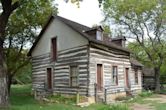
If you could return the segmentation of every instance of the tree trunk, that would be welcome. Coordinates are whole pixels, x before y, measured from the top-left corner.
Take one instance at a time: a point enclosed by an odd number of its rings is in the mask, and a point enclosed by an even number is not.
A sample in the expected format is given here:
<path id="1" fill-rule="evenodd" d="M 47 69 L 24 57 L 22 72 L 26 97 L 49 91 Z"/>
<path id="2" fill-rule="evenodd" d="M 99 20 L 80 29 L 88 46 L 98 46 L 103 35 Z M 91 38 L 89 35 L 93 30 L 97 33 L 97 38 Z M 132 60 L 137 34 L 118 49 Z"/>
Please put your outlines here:
<path id="1" fill-rule="evenodd" d="M 8 98 L 9 96 L 8 91 L 7 76 L 6 72 L 7 74 L 7 66 L 5 62 L 5 55 L 3 46 L 5 37 L 5 31 L 8 21 L 9 17 L 14 10 L 19 6 L 19 1 L 18 1 L 13 4 L 12 5 L 12 0 L 2 0 L 0 1 L 1 3 L 2 11 L 0 17 L 0 108 L 4 108 L 8 107 L 9 102 Z"/>
<path id="2" fill-rule="evenodd" d="M 9 72 L 7 76 L 8 76 L 8 82 L 7 80 L 8 84 L 7 82 L 8 86 L 8 92 L 10 96 L 10 93 L 12 81 L 13 76 L 12 75 L 11 76 Z"/>
<path id="3" fill-rule="evenodd" d="M 3 47 L 5 36 L 5 30 L 6 26 L 9 16 L 6 16 L 5 13 L 2 13 L 0 17 L 0 108 L 4 108 L 8 107 L 9 103 L 8 97 L 9 97 L 8 93 L 7 82 L 7 74 L 5 73 L 7 73 L 6 69 L 7 71 L 7 66 L 5 62 L 4 48 Z"/>
<path id="4" fill-rule="evenodd" d="M 155 66 L 154 70 L 155 74 L 155 92 L 158 93 L 160 92 L 160 68 L 156 68 Z"/>
<path id="5" fill-rule="evenodd" d="M 3 42 L 1 38 L 0 40 L 0 108 L 4 108 L 8 107 L 9 102 L 8 101 L 8 94 L 7 81 L 6 70 L 6 66 L 4 56 L 3 46 Z"/>

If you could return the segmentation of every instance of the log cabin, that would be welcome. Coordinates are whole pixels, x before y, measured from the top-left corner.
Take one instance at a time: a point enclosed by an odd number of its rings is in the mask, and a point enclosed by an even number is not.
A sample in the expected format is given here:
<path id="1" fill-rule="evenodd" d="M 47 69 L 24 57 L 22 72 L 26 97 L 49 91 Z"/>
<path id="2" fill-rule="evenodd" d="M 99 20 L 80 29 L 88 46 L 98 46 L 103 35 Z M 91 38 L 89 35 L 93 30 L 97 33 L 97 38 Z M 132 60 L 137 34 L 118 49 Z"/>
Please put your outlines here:
<path id="1" fill-rule="evenodd" d="M 108 103 L 114 100 L 118 97 L 125 96 L 131 94 L 136 94 L 142 91 L 142 64 L 135 60 L 130 58 L 131 52 L 125 48 L 125 37 L 111 38 L 103 32 L 103 28 L 100 26 L 92 28 L 83 25 L 59 16 L 52 15 L 48 20 L 30 50 L 28 55 L 31 59 L 32 63 L 32 81 L 33 89 L 36 90 L 40 87 L 47 90 L 54 94 L 58 93 L 66 95 L 74 95 L 78 93 L 83 96 L 86 97 L 86 101 L 90 103 L 94 103 L 100 100 Z"/>
<path id="2" fill-rule="evenodd" d="M 144 67 L 142 70 L 143 81 L 142 79 L 143 82 L 142 85 L 145 90 L 155 90 L 155 72 L 153 68 L 150 68 Z"/>

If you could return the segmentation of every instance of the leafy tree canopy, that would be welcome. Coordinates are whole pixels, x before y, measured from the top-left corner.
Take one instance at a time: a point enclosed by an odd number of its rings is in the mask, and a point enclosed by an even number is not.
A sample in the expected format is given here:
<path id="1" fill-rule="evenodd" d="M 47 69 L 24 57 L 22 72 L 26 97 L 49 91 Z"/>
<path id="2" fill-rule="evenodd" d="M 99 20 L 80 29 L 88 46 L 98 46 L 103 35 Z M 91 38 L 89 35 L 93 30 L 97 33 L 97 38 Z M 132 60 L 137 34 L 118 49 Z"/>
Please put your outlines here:
<path id="1" fill-rule="evenodd" d="M 119 30 L 123 30 L 124 31 L 124 35 L 136 40 L 145 55 L 146 59 L 150 61 L 152 67 L 154 67 L 156 78 L 156 91 L 159 91 L 160 86 L 159 85 L 160 69 L 165 59 L 166 50 L 165 46 L 166 32 L 166 1 L 164 0 L 113 0 L 103 0 L 102 3 L 103 9 L 106 19 L 107 23 L 109 21 L 114 22 L 117 26 L 121 26 Z"/>
<path id="2" fill-rule="evenodd" d="M 56 14 L 57 12 L 56 4 L 54 7 L 53 2 L 53 0 L 46 0 L 48 1 L 40 0 L 21 0 L 17 1 L 13 0 L 12 2 L 14 3 L 18 2 L 19 4 L 18 8 L 10 15 L 6 28 L 5 35 L 5 41 L 4 45 L 5 51 L 5 58 L 7 66 L 7 74 L 10 82 L 8 82 L 9 86 L 14 75 L 22 73 L 20 71 L 25 68 L 24 66 L 28 65 L 29 69 L 30 68 L 29 64 L 29 60 L 27 57 L 27 51 L 25 51 L 25 49 L 30 47 L 31 43 L 32 44 L 36 37 L 38 32 L 42 27 L 43 26 L 50 15 L 51 14 Z M 0 12 L 2 12 L 4 8 L 0 8 Z"/>

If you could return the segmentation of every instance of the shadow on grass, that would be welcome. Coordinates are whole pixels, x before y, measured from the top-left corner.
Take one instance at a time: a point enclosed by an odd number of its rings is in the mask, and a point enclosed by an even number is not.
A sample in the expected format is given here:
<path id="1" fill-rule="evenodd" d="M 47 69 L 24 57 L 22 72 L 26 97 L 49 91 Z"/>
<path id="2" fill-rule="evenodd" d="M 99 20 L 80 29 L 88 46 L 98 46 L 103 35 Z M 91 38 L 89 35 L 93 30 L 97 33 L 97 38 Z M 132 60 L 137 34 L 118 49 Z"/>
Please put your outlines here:
<path id="1" fill-rule="evenodd" d="M 35 101 L 34 99 L 30 92 L 31 92 L 31 85 L 24 85 L 26 86 L 20 85 L 14 85 L 13 87 L 12 85 L 10 100 L 11 105 L 10 110 L 29 110 L 33 108 L 33 107 L 37 107 L 37 106 L 40 107 L 40 105 L 38 106 L 36 99 Z"/>

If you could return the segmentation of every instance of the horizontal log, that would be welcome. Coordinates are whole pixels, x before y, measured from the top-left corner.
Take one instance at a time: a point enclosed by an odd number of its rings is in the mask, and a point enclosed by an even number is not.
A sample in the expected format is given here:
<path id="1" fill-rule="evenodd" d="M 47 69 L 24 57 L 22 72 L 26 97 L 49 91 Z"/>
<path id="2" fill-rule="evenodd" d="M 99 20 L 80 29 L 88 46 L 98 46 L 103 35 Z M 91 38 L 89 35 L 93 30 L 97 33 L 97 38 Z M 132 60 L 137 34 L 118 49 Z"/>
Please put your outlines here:
<path id="1" fill-rule="evenodd" d="M 59 60 L 65 58 L 75 57 L 82 56 L 86 56 L 87 55 L 87 51 L 79 51 L 81 52 L 67 54 L 65 55 L 58 56 L 58 58 Z"/>
<path id="2" fill-rule="evenodd" d="M 78 56 L 78 57 L 71 58 L 73 57 L 69 58 L 71 59 L 66 59 L 64 58 L 60 60 L 59 58 L 57 62 L 58 63 L 63 63 L 67 62 L 65 63 L 78 62 L 87 62 L 88 58 L 87 56 L 80 57 Z"/>
<path id="3" fill-rule="evenodd" d="M 122 62 L 131 63 L 128 61 L 124 59 L 126 58 L 119 58 L 106 56 L 103 55 L 103 56 L 99 54 L 95 53 L 94 53 L 90 55 L 90 59 L 105 59 L 115 62 L 113 61 L 118 61 Z M 130 65 L 131 65 L 131 64 L 130 63 Z"/>
<path id="4" fill-rule="evenodd" d="M 93 48 L 106 51 L 112 53 L 120 55 L 129 55 L 130 53 L 129 52 L 125 52 L 120 50 L 107 47 L 96 44 L 92 43 L 91 46 L 91 48 Z"/>
<path id="5" fill-rule="evenodd" d="M 87 46 L 80 46 L 82 47 L 77 47 L 72 49 L 68 49 L 63 51 L 58 51 L 58 56 L 66 54 L 78 52 L 78 51 L 87 50 Z"/>
<path id="6" fill-rule="evenodd" d="M 75 62 L 68 62 L 56 63 L 55 66 L 63 66 L 76 64 L 74 65 L 87 65 L 89 63 L 87 61 L 83 62 L 81 61 L 77 62 L 79 61 Z"/>
<path id="7" fill-rule="evenodd" d="M 34 59 L 38 59 L 39 57 L 39 59 L 47 57 L 51 56 L 50 55 L 50 53 L 46 53 L 41 55 L 36 56 L 32 56 L 32 61 Z"/>

